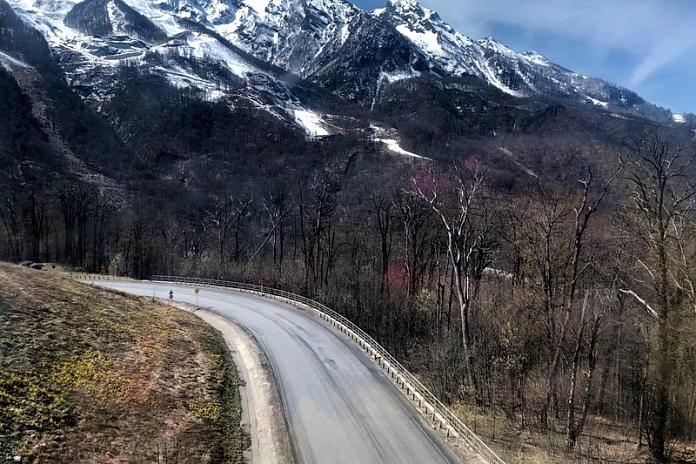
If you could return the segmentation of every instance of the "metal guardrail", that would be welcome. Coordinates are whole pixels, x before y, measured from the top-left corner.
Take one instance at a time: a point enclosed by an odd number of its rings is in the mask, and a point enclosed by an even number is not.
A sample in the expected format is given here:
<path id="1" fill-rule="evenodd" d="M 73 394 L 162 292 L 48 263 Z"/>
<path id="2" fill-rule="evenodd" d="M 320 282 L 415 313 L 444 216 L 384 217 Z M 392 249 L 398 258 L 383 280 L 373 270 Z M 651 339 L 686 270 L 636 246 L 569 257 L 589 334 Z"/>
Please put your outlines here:
<path id="1" fill-rule="evenodd" d="M 75 280 L 110 281 L 134 281 L 134 279 L 129 277 L 118 276 L 103 274 L 95 274 L 80 272 L 65 272 L 60 274 Z"/>
<path id="2" fill-rule="evenodd" d="M 439 416 L 474 450 L 490 464 L 506 464 L 503 460 L 499 457 L 411 373 L 375 340 L 347 318 L 322 304 L 303 296 L 282 290 L 257 285 L 211 279 L 192 278 L 176 276 L 153 275 L 150 280 L 186 284 L 194 284 L 230 288 L 251 291 L 280 297 L 303 304 L 333 319 L 351 331 L 381 357 L 380 365 L 384 364 L 388 372 L 392 370 L 397 371 L 398 375 L 412 387 L 415 393 L 432 406 L 433 410 L 433 416 Z"/>

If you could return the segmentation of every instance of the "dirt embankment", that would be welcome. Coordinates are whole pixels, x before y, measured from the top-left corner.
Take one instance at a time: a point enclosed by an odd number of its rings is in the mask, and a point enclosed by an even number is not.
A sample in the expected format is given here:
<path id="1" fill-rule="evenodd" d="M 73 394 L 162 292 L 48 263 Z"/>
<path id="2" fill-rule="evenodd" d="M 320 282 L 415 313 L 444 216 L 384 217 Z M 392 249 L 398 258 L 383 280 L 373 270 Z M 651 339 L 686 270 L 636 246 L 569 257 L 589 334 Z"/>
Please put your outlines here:
<path id="1" fill-rule="evenodd" d="M 222 335 L 191 314 L 143 299 L 85 286 L 71 280 L 0 262 L 0 460 L 55 463 L 145 463 L 158 462 L 197 463 L 213 462 L 241 463 L 248 440 L 240 427 L 241 411 L 237 374 Z"/>

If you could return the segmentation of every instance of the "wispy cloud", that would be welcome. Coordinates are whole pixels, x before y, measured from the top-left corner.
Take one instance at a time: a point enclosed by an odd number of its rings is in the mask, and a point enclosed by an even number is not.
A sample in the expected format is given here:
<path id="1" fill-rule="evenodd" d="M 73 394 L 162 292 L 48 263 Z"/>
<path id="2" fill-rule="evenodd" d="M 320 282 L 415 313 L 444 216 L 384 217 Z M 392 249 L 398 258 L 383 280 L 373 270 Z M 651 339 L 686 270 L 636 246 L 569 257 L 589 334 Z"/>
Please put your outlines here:
<path id="1" fill-rule="evenodd" d="M 608 54 L 618 52 L 635 56 L 635 64 L 628 74 L 626 85 L 635 87 L 663 68 L 696 53 L 696 35 L 693 31 L 696 20 L 696 3 L 692 0 L 552 0 L 530 0 L 521 2 L 517 0 L 462 0 L 455 2 L 447 0 L 421 0 L 423 5 L 439 12 L 441 16 L 464 34 L 474 37 L 495 35 L 495 28 L 504 25 L 519 28 L 526 31 L 566 38 L 586 45 L 586 52 L 603 60 Z"/>

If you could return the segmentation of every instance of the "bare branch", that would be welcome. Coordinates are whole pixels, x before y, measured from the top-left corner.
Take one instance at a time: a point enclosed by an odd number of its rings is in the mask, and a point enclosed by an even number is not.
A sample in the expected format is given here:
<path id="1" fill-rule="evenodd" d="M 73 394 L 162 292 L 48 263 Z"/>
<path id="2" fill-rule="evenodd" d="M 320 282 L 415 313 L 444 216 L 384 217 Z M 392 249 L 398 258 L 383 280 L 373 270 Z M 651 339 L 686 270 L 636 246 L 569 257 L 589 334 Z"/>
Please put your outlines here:
<path id="1" fill-rule="evenodd" d="M 649 303 L 634 292 L 634 291 L 630 290 L 620 289 L 620 292 L 634 297 L 639 303 L 641 303 L 649 314 L 656 319 L 659 319 L 659 314 L 651 307 Z"/>

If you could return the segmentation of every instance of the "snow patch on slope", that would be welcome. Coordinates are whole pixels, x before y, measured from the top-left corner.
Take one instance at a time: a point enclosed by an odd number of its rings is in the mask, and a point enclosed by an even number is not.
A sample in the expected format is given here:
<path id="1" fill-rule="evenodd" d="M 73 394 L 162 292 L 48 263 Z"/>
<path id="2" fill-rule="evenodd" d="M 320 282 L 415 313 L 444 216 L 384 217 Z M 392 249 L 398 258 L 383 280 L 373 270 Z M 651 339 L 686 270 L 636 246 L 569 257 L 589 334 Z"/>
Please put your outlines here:
<path id="1" fill-rule="evenodd" d="M 539 66 L 547 67 L 551 64 L 546 58 L 539 54 L 533 51 L 531 51 L 521 54 L 524 59 L 533 64 Z"/>
<path id="2" fill-rule="evenodd" d="M 383 143 L 387 149 L 395 153 L 406 156 L 422 159 L 429 159 L 425 157 L 403 149 L 396 140 L 389 139 L 375 138 L 375 141 Z"/>
<path id="3" fill-rule="evenodd" d="M 419 77 L 421 73 L 412 69 L 408 71 L 398 71 L 389 73 L 383 71 L 380 73 L 379 82 L 385 81 L 388 83 L 392 83 L 400 81 L 414 78 Z"/>
<path id="4" fill-rule="evenodd" d="M 402 148 L 397 140 L 393 138 L 396 134 L 396 129 L 385 130 L 384 128 L 374 125 L 370 125 L 370 129 L 374 132 L 370 138 L 372 141 L 381 143 L 390 151 L 397 154 L 414 158 L 430 160 L 430 158 L 408 151 Z"/>
<path id="5" fill-rule="evenodd" d="M 608 108 L 608 103 L 606 102 L 601 101 L 588 96 L 586 97 L 588 100 L 588 101 L 595 105 L 596 106 L 600 106 L 604 108 Z"/>
<path id="6" fill-rule="evenodd" d="M 16 67 L 22 68 L 26 68 L 33 69 L 33 67 L 24 62 L 13 57 L 5 53 L 0 51 L 0 64 L 3 68 L 9 72 L 12 72 Z"/>
<path id="7" fill-rule="evenodd" d="M 253 67 L 245 60 L 214 38 L 205 34 L 194 33 L 188 37 L 188 51 L 198 58 L 220 62 L 224 65 L 234 74 L 242 78 L 246 78 L 250 74 L 259 71 Z"/>
<path id="8" fill-rule="evenodd" d="M 175 16 L 157 7 L 157 4 L 149 0 L 125 0 L 125 2 L 132 8 L 147 18 L 163 31 L 170 37 L 176 35 L 184 30 L 177 22 Z"/>
<path id="9" fill-rule="evenodd" d="M 309 136 L 314 137 L 321 137 L 331 135 L 325 128 L 324 125 L 325 123 L 319 115 L 311 111 L 295 109 L 294 112 L 295 122 L 302 127 Z"/>
<path id="10" fill-rule="evenodd" d="M 684 116 L 680 114 L 674 114 L 672 115 L 672 119 L 675 123 L 679 123 L 679 124 L 687 122 Z"/>
<path id="11" fill-rule="evenodd" d="M 421 48 L 429 53 L 436 55 L 443 55 L 443 50 L 441 45 L 440 45 L 437 33 L 431 31 L 417 32 L 410 29 L 408 25 L 403 24 L 396 27 L 397 31 Z"/>
<path id="12" fill-rule="evenodd" d="M 260 17 L 264 17 L 266 14 L 266 10 L 268 6 L 271 2 L 271 0 L 246 0 L 245 3 L 253 9 Z"/>
<path id="13" fill-rule="evenodd" d="M 127 35 L 128 33 L 125 27 L 127 23 L 125 15 L 121 10 L 117 8 L 113 1 L 112 1 L 107 4 L 107 10 L 110 22 L 112 26 L 114 36 L 115 35 Z"/>
<path id="14" fill-rule="evenodd" d="M 216 84 L 201 78 L 178 66 L 172 66 L 165 68 L 159 66 L 152 69 L 161 75 L 166 78 L 169 83 L 175 87 L 180 88 L 195 88 L 204 92 L 206 101 L 216 101 L 222 99 L 226 94 Z"/>

